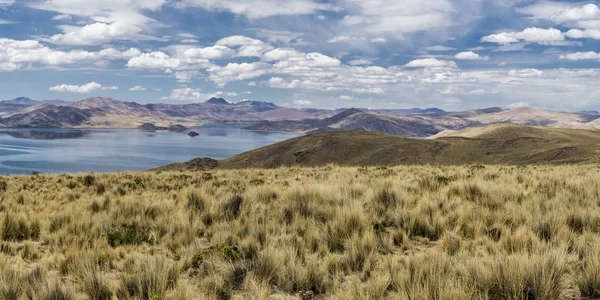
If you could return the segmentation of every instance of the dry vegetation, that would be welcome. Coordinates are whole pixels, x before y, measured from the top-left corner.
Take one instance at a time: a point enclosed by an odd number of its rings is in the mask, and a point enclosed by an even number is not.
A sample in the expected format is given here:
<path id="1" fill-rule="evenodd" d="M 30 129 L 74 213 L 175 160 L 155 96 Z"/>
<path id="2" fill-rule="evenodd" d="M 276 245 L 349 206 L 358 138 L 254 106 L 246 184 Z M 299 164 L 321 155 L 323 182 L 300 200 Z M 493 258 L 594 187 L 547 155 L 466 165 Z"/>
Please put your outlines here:
<path id="1" fill-rule="evenodd" d="M 600 167 L 590 166 L 503 167 L 499 166 L 444 167 L 346 168 L 333 167 L 199 172 L 158 172 L 96 175 L 39 175 L 0 178 L 0 299 L 299 299 L 349 299 L 591 299 L 600 297 Z"/>

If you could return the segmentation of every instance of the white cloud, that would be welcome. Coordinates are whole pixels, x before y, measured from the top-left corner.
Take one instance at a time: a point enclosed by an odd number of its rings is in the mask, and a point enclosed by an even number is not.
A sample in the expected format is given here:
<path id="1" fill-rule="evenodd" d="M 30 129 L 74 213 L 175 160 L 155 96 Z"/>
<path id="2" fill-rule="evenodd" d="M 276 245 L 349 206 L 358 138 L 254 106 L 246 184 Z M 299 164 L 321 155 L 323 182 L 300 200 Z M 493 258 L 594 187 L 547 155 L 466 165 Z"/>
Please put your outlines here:
<path id="1" fill-rule="evenodd" d="M 260 45 L 264 44 L 264 42 L 260 40 L 251 38 L 244 36 L 237 35 L 235 36 L 231 36 L 218 40 L 215 44 L 217 45 L 233 47 L 240 46 L 256 45 Z"/>
<path id="2" fill-rule="evenodd" d="M 202 93 L 202 90 L 198 88 L 193 88 L 185 87 L 183 88 L 173 89 L 170 95 L 166 97 L 161 98 L 161 100 L 191 101 L 198 102 L 202 102 L 212 98 L 217 98 L 226 96 L 230 96 L 234 97 L 239 95 L 234 92 L 227 92 L 219 91 L 212 93 Z"/>
<path id="3" fill-rule="evenodd" d="M 52 17 L 52 20 L 59 21 L 67 21 L 72 20 L 72 16 L 64 14 L 60 14 L 58 15 L 54 15 L 56 16 Z"/>
<path id="4" fill-rule="evenodd" d="M 423 59 L 418 59 L 411 61 L 405 65 L 405 67 L 412 68 L 418 68 L 439 67 L 443 67 L 456 68 L 457 66 L 455 62 L 454 61 L 440 60 L 439 60 L 435 58 L 427 58 Z"/>
<path id="5" fill-rule="evenodd" d="M 211 47 L 201 48 L 191 48 L 184 51 L 180 56 L 187 58 L 200 58 L 213 60 L 224 59 L 230 59 L 234 57 L 236 52 L 234 50 L 222 45 L 215 45 Z"/>
<path id="6" fill-rule="evenodd" d="M 0 0 L 0 8 L 5 7 L 7 7 L 13 5 L 15 2 L 15 0 Z"/>
<path id="7" fill-rule="evenodd" d="M 510 70 L 508 74 L 512 77 L 529 78 L 536 77 L 540 77 L 544 74 L 543 73 L 542 71 L 537 69 L 527 68 L 528 69 L 514 70 Z"/>
<path id="8" fill-rule="evenodd" d="M 374 38 L 370 40 L 373 43 L 385 43 L 388 41 L 384 38 L 380 37 L 376 38 Z"/>
<path id="9" fill-rule="evenodd" d="M 431 46 L 424 48 L 425 50 L 437 52 L 443 52 L 455 50 L 455 48 L 438 45 L 436 46 Z"/>
<path id="10" fill-rule="evenodd" d="M 251 19 L 266 18 L 266 17 L 286 15 L 300 15 L 311 14 L 319 10 L 327 10 L 331 8 L 331 5 L 320 3 L 310 0 L 288 0 L 284 1 L 276 0 L 256 0 L 252 1 L 240 0 L 182 0 L 177 6 L 183 8 L 188 6 L 197 7 L 211 11 L 224 11 L 239 15 L 243 15 Z"/>
<path id="11" fill-rule="evenodd" d="M 91 82 L 80 86 L 76 85 L 71 85 L 63 84 L 55 86 L 49 88 L 50 91 L 60 92 L 79 93 L 89 93 L 101 90 L 118 90 L 118 87 L 114 86 L 103 86 L 95 82 Z"/>
<path id="12" fill-rule="evenodd" d="M 543 29 L 534 27 L 531 27 L 519 32 L 503 32 L 486 36 L 481 39 L 482 42 L 486 42 L 502 44 L 507 44 L 516 43 L 522 41 L 534 43 L 553 42 L 557 42 L 564 41 L 565 36 L 560 30 L 552 28 L 547 29 Z"/>
<path id="13" fill-rule="evenodd" d="M 184 43 L 194 44 L 195 43 L 199 43 L 199 41 L 195 39 L 182 39 L 181 42 Z"/>
<path id="14" fill-rule="evenodd" d="M 46 39 L 49 42 L 67 45 L 83 45 L 87 46 L 94 45 L 100 45 L 115 40 L 156 40 L 156 38 L 141 34 L 142 29 L 136 25 L 120 22 L 116 22 L 108 24 L 98 22 L 81 27 L 66 25 L 59 26 L 63 31 L 64 33 L 54 35 Z"/>
<path id="15" fill-rule="evenodd" d="M 600 29 L 588 29 L 584 30 L 574 29 L 570 29 L 566 34 L 568 37 L 576 39 L 590 38 L 593 39 L 600 40 Z"/>
<path id="16" fill-rule="evenodd" d="M 481 60 L 485 61 L 489 60 L 489 57 L 487 56 L 482 56 L 472 51 L 468 51 L 466 52 L 461 52 L 457 54 L 456 54 L 454 58 L 460 60 Z"/>
<path id="17" fill-rule="evenodd" d="M 207 100 L 210 98 L 209 97 L 201 92 L 201 89 L 195 89 L 186 87 L 186 88 L 173 89 L 171 93 L 168 97 L 163 97 L 162 100 L 169 100 L 190 101 L 194 101 Z"/>
<path id="18" fill-rule="evenodd" d="M 251 38 L 244 36 L 237 35 L 224 38 L 216 42 L 216 46 L 224 46 L 231 47 L 239 49 L 238 50 L 237 56 L 244 57 L 260 57 L 264 53 L 274 48 L 273 47 L 264 43 L 263 41 L 256 39 Z"/>
<path id="19" fill-rule="evenodd" d="M 160 51 L 144 53 L 128 60 L 127 67 L 131 68 L 154 69 L 160 69 L 167 70 L 174 69 L 199 68 L 206 68 L 212 65 L 208 59 L 200 58 L 194 58 L 174 57 Z"/>
<path id="20" fill-rule="evenodd" d="M 342 95 L 338 97 L 340 98 L 338 99 L 346 101 L 354 100 L 354 97 L 346 95 Z"/>
<path id="21" fill-rule="evenodd" d="M 155 11 L 161 8 L 169 0 L 109 0 L 105 1 L 89 0 L 42 0 L 29 2 L 25 4 L 31 8 L 55 12 L 60 14 L 80 17 L 92 21 L 82 27 L 62 25 L 57 27 L 64 32 L 45 39 L 58 44 L 77 45 L 98 45 L 115 40 L 147 40 L 155 38 L 141 33 L 163 25 L 153 19 L 146 16 L 148 11 Z"/>
<path id="22" fill-rule="evenodd" d="M 337 36 L 327 41 L 327 43 L 339 43 L 350 42 L 362 41 L 366 40 L 362 37 L 341 36 L 340 36 Z"/>
<path id="23" fill-rule="evenodd" d="M 129 89 L 129 91 L 144 91 L 147 89 L 143 87 L 138 85 L 139 86 L 135 86 Z"/>
<path id="24" fill-rule="evenodd" d="M 348 13 L 341 22 L 341 25 L 349 27 L 351 32 L 364 32 L 371 35 L 377 35 L 384 34 L 389 35 L 395 38 L 402 38 L 403 34 L 427 30 L 449 26 L 453 23 L 453 14 L 460 12 L 453 4 L 453 1 L 447 0 L 423 0 L 419 1 L 409 0 L 344 0 L 339 2 L 342 7 L 347 9 Z"/>
<path id="25" fill-rule="evenodd" d="M 231 81 L 236 81 L 250 79 L 258 77 L 264 74 L 269 71 L 273 67 L 270 64 L 262 62 L 254 62 L 252 63 L 230 63 L 223 67 L 217 66 L 210 68 L 207 70 L 210 74 L 209 79 L 219 86 L 223 86 Z"/>
<path id="26" fill-rule="evenodd" d="M 531 105 L 527 102 L 516 102 L 508 105 L 508 108 L 513 109 L 523 107 L 528 107 Z"/>
<path id="27" fill-rule="evenodd" d="M 308 106 L 312 105 L 312 101 L 308 100 L 296 100 L 292 103 L 294 103 L 294 105 L 299 106 Z"/>
<path id="28" fill-rule="evenodd" d="M 0 19 L 0 25 L 3 25 L 16 24 L 16 22 L 8 20 L 2 19 Z"/>
<path id="29" fill-rule="evenodd" d="M 590 51 L 588 52 L 580 52 L 572 53 L 565 55 L 561 55 L 560 58 L 561 59 L 576 61 L 583 60 L 600 60 L 600 53 L 592 52 L 594 51 Z"/>
<path id="30" fill-rule="evenodd" d="M 369 65 L 373 64 L 373 61 L 369 59 L 362 58 L 360 59 L 352 60 L 348 61 L 348 64 L 353 66 L 364 65 Z"/>
<path id="31" fill-rule="evenodd" d="M 517 11 L 523 14 L 530 15 L 533 19 L 540 20 L 548 20 L 558 24 L 562 24 L 582 28 L 599 28 L 600 14 L 600 8 L 595 4 L 589 3 L 581 5 L 576 3 L 560 2 L 541 1 L 537 3 L 523 8 L 517 9 Z"/>
<path id="32" fill-rule="evenodd" d="M 478 82 L 478 78 L 472 76 L 465 72 L 464 73 L 446 72 L 439 72 L 437 73 L 424 75 L 429 77 L 426 77 L 420 80 L 425 83 L 440 84 L 462 84 L 469 83 L 473 84 Z"/>
<path id="33" fill-rule="evenodd" d="M 53 66 L 57 66 L 81 63 L 92 63 L 96 64 L 104 60 L 109 60 L 126 59 L 132 55 L 139 54 L 139 50 L 132 48 L 122 52 L 113 48 L 104 49 L 98 52 L 92 52 L 80 50 L 62 51 L 53 50 L 37 41 L 31 40 L 16 40 L 0 38 L 0 64 L 4 66 L 0 70 L 1 71 L 11 71 L 31 67 L 38 64 Z"/>
<path id="34" fill-rule="evenodd" d="M 175 73 L 175 78 L 176 78 L 178 82 L 189 82 L 200 75 L 200 72 L 198 71 L 180 71 Z"/>

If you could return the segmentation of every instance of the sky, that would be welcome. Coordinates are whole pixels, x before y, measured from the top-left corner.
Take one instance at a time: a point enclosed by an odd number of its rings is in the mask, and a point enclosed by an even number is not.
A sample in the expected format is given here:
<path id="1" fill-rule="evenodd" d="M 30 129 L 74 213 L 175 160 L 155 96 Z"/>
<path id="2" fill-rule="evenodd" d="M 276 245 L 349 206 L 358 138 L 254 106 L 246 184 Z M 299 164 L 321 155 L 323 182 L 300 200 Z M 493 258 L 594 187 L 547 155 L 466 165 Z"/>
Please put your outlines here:
<path id="1" fill-rule="evenodd" d="M 527 106 L 553 110 L 570 111 L 600 108 L 600 1 L 471 0 L 96 0 L 0 0 L 0 100 L 24 96 L 39 100 L 60 99 L 72 101 L 98 96 L 142 103 L 186 103 L 203 102 L 212 97 L 222 97 L 231 102 L 246 100 L 267 101 L 283 106 L 294 107 L 337 108 L 341 107 L 388 108 L 436 107 L 448 110 L 456 110 L 497 106 L 508 108 Z"/>

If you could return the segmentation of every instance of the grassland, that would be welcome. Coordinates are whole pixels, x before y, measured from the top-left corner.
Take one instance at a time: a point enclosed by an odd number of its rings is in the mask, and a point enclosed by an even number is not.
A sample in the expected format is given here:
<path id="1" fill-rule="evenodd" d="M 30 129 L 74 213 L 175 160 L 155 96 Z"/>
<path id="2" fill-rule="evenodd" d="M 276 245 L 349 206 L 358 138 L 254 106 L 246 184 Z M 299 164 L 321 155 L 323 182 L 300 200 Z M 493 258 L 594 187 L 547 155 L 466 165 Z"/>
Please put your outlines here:
<path id="1" fill-rule="evenodd" d="M 538 166 L 522 167 L 473 165 L 462 167 L 415 166 L 366 168 L 325 166 L 316 168 L 285 168 L 262 170 L 216 170 L 208 172 L 155 172 L 94 175 L 39 175 L 0 178 L 0 299 L 300 299 L 476 299 L 592 299 L 600 297 L 600 167 L 596 165 L 576 166 Z"/>

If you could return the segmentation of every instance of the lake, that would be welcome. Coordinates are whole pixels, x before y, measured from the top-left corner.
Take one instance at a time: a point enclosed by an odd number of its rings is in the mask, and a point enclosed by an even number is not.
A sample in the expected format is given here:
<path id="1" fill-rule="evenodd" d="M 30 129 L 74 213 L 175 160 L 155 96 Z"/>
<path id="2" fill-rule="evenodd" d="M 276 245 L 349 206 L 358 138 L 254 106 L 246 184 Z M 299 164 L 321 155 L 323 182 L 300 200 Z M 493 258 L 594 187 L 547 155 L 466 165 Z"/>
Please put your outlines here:
<path id="1" fill-rule="evenodd" d="M 136 171 L 145 170 L 177 162 L 183 162 L 198 157 L 209 157 L 217 159 L 224 159 L 254 149 L 298 136 L 300 134 L 292 133 L 249 131 L 237 125 L 212 125 L 192 129 L 201 135 L 193 138 L 184 133 L 164 132 L 150 132 L 133 129 L 0 129 L 0 174 L 29 174 L 34 171 L 42 173 L 66 173 Z"/>

